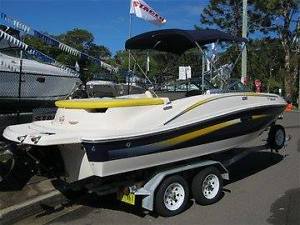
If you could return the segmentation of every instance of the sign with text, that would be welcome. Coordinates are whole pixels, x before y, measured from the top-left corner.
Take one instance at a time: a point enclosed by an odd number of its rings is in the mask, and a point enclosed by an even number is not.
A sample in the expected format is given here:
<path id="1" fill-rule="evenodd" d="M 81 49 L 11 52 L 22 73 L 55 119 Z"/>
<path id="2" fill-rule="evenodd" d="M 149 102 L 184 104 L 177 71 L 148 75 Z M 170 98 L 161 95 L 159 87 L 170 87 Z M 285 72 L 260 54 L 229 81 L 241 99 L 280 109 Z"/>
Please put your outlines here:
<path id="1" fill-rule="evenodd" d="M 179 69 L 179 80 L 186 80 L 191 78 L 191 67 L 189 66 L 180 66 Z"/>

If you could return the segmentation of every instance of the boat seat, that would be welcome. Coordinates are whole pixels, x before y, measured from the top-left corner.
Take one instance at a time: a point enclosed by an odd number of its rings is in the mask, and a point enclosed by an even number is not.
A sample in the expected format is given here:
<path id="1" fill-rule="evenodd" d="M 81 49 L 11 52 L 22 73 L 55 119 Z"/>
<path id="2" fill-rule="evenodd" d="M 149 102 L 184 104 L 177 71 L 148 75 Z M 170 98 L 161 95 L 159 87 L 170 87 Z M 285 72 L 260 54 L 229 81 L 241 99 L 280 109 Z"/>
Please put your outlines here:
<path id="1" fill-rule="evenodd" d="M 77 109 L 104 109 L 109 108 L 128 107 L 145 106 L 158 105 L 162 105 L 165 103 L 165 99 L 161 98 L 126 98 L 104 99 L 97 99 L 93 98 L 95 99 L 80 99 L 64 100 L 56 101 L 55 103 L 56 107 L 60 108 Z"/>

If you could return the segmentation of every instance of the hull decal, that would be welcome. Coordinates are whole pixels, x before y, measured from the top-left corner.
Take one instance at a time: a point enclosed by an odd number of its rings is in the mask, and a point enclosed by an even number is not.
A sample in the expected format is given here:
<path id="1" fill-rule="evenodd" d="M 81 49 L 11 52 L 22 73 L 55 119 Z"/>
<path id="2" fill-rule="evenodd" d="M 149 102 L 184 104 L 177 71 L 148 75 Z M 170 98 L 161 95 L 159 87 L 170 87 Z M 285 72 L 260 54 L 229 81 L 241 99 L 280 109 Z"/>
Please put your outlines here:
<path id="1" fill-rule="evenodd" d="M 184 134 L 177 137 L 172 138 L 162 142 L 160 143 L 163 145 L 171 146 L 179 144 L 196 138 L 210 133 L 224 128 L 241 122 L 241 120 L 239 119 L 235 119 L 233 120 L 232 120 L 221 123 L 211 126 L 198 130 L 194 131 L 190 133 Z"/>

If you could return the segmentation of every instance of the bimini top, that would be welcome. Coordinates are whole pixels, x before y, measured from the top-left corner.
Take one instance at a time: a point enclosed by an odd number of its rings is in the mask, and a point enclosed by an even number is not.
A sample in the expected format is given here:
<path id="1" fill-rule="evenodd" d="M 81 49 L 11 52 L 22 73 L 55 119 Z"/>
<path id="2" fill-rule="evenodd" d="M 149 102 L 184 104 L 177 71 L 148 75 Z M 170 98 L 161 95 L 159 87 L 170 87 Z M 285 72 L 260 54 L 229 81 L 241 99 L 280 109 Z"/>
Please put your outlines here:
<path id="1" fill-rule="evenodd" d="M 171 52 L 179 55 L 183 53 L 187 50 L 195 47 L 195 41 L 201 46 L 206 44 L 213 43 L 218 41 L 237 42 L 247 42 L 247 39 L 243 38 L 235 37 L 227 33 L 217 30 L 213 29 L 199 30 L 192 30 L 170 29 L 166 29 L 164 30 L 160 30 L 148 32 L 138 35 L 127 40 L 125 44 L 125 49 L 141 49 L 139 50 L 154 49 L 160 51 Z"/>
<path id="2" fill-rule="evenodd" d="M 55 103 L 56 107 L 60 108 L 79 109 L 100 109 L 113 108 L 126 107 L 143 106 L 160 105 L 164 104 L 164 100 L 160 98 L 127 98 L 129 99 L 124 98 L 120 98 L 118 99 L 84 99 L 64 100 L 56 101 Z"/>

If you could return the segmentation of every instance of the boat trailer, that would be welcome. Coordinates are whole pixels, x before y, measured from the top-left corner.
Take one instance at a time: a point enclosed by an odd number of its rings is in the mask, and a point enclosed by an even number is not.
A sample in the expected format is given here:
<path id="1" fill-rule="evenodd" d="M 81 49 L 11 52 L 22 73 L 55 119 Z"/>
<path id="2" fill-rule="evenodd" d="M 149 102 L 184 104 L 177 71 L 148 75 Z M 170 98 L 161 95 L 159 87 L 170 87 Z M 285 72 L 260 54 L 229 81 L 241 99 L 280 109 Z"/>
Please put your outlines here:
<path id="1" fill-rule="evenodd" d="M 187 161 L 183 161 L 163 166 L 165 167 L 155 168 L 146 176 L 144 175 L 142 180 L 135 179 L 135 175 L 128 179 L 125 175 L 118 178 L 113 181 L 104 183 L 90 182 L 83 186 L 90 193 L 95 193 L 100 196 L 106 195 L 112 193 L 117 193 L 118 199 L 128 204 L 137 205 L 137 201 L 142 208 L 150 211 L 154 211 L 160 215 L 168 217 L 176 215 L 185 210 L 188 201 L 191 195 L 199 205 L 208 205 L 216 202 L 221 199 L 223 188 L 223 180 L 229 180 L 230 177 L 228 167 L 238 161 L 244 158 L 254 152 L 261 151 L 269 148 L 273 153 L 274 149 L 277 153 L 281 148 L 285 149 L 290 138 L 286 136 L 284 128 L 280 125 L 272 124 L 270 128 L 267 140 L 267 144 L 255 147 L 239 148 Z M 4 177 L 0 177 L 0 182 Z"/>
<path id="2" fill-rule="evenodd" d="M 143 183 L 139 182 L 133 185 L 109 185 L 94 186 L 89 192 L 91 193 L 96 192 L 99 196 L 116 192 L 119 200 L 128 204 L 136 205 L 136 198 L 140 199 L 139 203 L 142 208 L 151 211 L 156 211 L 159 215 L 167 217 L 181 213 L 186 207 L 190 195 L 194 198 L 197 203 L 201 205 L 208 205 L 216 202 L 222 197 L 223 184 L 223 180 L 230 180 L 228 167 L 252 153 L 264 150 L 269 148 L 273 154 L 274 150 L 278 153 L 279 149 L 285 149 L 291 137 L 286 137 L 284 128 L 280 125 L 272 125 L 268 134 L 267 144 L 255 147 L 239 148 L 214 155 L 210 158 L 204 159 L 204 157 L 188 162 L 181 162 L 160 170 L 152 175 L 149 179 L 145 179 Z M 271 140 L 276 143 L 270 143 Z M 190 194 L 190 189 L 192 193 Z"/>

